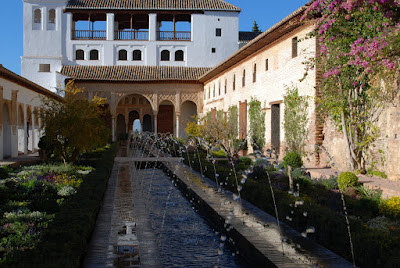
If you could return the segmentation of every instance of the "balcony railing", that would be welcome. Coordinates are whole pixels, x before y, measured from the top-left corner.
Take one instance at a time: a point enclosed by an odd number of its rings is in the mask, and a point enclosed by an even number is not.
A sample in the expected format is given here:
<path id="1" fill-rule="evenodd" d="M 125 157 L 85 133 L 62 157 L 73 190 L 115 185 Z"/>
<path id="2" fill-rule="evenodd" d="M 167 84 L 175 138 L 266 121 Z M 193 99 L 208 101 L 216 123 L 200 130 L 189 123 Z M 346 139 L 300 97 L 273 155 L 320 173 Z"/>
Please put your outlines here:
<path id="1" fill-rule="evenodd" d="M 115 31 L 115 34 L 114 39 L 117 40 L 149 40 L 149 35 L 148 31 Z"/>
<path id="2" fill-rule="evenodd" d="M 72 39 L 75 40 L 106 40 L 106 35 L 107 35 L 105 30 L 72 30 Z"/>
<path id="3" fill-rule="evenodd" d="M 191 39 L 191 32 L 189 31 L 158 31 L 157 34 L 157 40 L 168 41 L 168 40 L 179 41 L 190 41 Z"/>

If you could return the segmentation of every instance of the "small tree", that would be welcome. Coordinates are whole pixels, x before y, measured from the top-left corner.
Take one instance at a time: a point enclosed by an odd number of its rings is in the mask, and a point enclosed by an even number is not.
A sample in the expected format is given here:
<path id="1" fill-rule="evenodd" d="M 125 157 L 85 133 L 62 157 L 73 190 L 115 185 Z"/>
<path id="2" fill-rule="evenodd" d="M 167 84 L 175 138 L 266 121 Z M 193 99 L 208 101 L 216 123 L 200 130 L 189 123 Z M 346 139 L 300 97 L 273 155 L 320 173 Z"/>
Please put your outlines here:
<path id="1" fill-rule="evenodd" d="M 249 107 L 250 129 L 250 136 L 253 149 L 257 149 L 262 151 L 265 144 L 265 111 L 262 111 L 261 102 L 257 100 L 258 99 L 252 97 L 250 102 L 249 103 Z"/>
<path id="2" fill-rule="evenodd" d="M 255 20 L 254 19 L 252 30 L 252 32 L 255 32 L 260 33 L 261 31 L 259 28 L 259 27 Z"/>
<path id="3" fill-rule="evenodd" d="M 305 154 L 305 147 L 307 139 L 308 133 L 308 129 L 307 127 L 309 119 L 308 116 L 308 97 L 299 95 L 297 86 L 292 88 L 286 87 L 286 94 L 284 97 L 284 121 L 283 125 L 285 134 L 285 140 L 289 151 L 294 151 L 298 153 L 302 156 Z"/>
<path id="4" fill-rule="evenodd" d="M 64 102 L 58 102 L 52 99 L 48 98 L 43 99 L 42 112 L 41 114 L 42 126 L 46 136 L 46 141 L 50 142 L 53 146 L 53 153 L 62 158 L 65 164 L 68 162 L 75 162 L 81 153 L 102 145 L 106 143 L 109 137 L 109 130 L 106 126 L 104 121 L 101 117 L 104 111 L 100 108 L 104 103 L 104 99 L 95 97 L 91 102 L 83 96 L 82 91 L 71 82 L 66 85 Z"/>

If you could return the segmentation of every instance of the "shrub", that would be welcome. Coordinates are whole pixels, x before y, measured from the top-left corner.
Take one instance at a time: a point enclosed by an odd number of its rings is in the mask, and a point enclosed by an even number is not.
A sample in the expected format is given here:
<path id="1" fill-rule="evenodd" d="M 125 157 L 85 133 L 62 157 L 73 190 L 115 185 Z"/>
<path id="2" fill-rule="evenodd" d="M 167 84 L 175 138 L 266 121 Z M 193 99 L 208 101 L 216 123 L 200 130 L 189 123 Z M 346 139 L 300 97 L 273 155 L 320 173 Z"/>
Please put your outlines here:
<path id="1" fill-rule="evenodd" d="M 343 191 L 350 187 L 358 186 L 358 178 L 354 173 L 350 172 L 344 172 L 340 174 L 338 178 L 338 185 L 339 189 Z"/>
<path id="2" fill-rule="evenodd" d="M 337 178 L 335 176 L 331 176 L 327 179 L 325 178 L 321 178 L 314 181 L 315 183 L 323 186 L 327 189 L 338 189 L 338 185 Z"/>
<path id="3" fill-rule="evenodd" d="M 284 163 L 285 170 L 287 170 L 287 167 L 291 165 L 292 169 L 300 168 L 303 166 L 303 162 L 299 153 L 295 151 L 290 151 L 292 152 L 288 152 L 283 159 Z"/>
<path id="4" fill-rule="evenodd" d="M 213 152 L 212 151 L 212 156 L 218 158 L 225 158 L 227 157 L 226 153 L 222 150 L 220 148 L 220 150 Z"/>
<path id="5" fill-rule="evenodd" d="M 379 211 L 383 214 L 389 217 L 394 218 L 400 218 L 400 197 L 398 197 L 394 196 L 389 199 L 381 201 L 379 207 Z"/>
<path id="6" fill-rule="evenodd" d="M 0 179 L 5 179 L 9 177 L 9 173 L 7 169 L 3 167 L 1 167 L 0 170 Z"/>

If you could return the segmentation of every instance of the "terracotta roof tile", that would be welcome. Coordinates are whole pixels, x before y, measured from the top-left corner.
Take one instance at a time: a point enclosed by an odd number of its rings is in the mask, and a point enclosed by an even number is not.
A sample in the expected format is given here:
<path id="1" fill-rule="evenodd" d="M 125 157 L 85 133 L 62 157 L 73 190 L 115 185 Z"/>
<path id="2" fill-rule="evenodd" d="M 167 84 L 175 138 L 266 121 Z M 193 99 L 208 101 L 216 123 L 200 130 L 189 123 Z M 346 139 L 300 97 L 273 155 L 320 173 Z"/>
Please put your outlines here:
<path id="1" fill-rule="evenodd" d="M 201 10 L 224 11 L 240 11 L 240 8 L 237 7 L 222 0 L 70 0 L 67 5 L 67 9 L 112 9 L 135 10 Z"/>
<path id="2" fill-rule="evenodd" d="M 212 68 L 198 67 L 184 67 L 162 66 L 77 66 L 63 66 L 60 72 L 63 75 L 73 79 L 82 80 L 114 81 L 128 81 L 132 82 L 159 81 L 197 81 L 204 74 Z"/>

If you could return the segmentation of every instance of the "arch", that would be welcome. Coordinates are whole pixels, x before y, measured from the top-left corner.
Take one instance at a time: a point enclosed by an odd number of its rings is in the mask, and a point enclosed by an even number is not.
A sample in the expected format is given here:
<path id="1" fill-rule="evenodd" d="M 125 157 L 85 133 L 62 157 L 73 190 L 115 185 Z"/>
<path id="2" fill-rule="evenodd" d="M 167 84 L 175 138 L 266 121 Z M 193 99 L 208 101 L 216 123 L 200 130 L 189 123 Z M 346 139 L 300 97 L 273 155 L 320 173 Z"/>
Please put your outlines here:
<path id="1" fill-rule="evenodd" d="M 177 50 L 175 53 L 175 61 L 184 61 L 184 54 L 183 50 Z"/>
<path id="2" fill-rule="evenodd" d="M 99 51 L 95 49 L 94 49 L 90 51 L 90 60 L 99 60 Z"/>
<path id="3" fill-rule="evenodd" d="M 140 97 L 139 100 L 139 104 L 144 104 L 144 100 L 143 97 Z"/>
<path id="4" fill-rule="evenodd" d="M 116 132 L 119 139 L 125 136 L 126 130 L 125 119 L 124 115 L 120 114 L 118 114 L 117 119 L 117 130 Z"/>
<path id="5" fill-rule="evenodd" d="M 136 105 L 136 98 L 134 97 L 132 97 L 132 102 L 130 103 L 134 105 L 135 103 Z"/>
<path id="6" fill-rule="evenodd" d="M 120 51 L 119 49 L 118 56 L 118 60 L 122 61 L 126 61 L 127 59 L 127 50 L 123 49 L 121 49 Z"/>
<path id="7" fill-rule="evenodd" d="M 84 60 L 85 56 L 84 58 L 84 50 L 80 49 L 78 49 L 77 51 L 76 49 L 75 55 L 75 59 L 78 60 Z"/>
<path id="8" fill-rule="evenodd" d="M 133 127 L 133 123 L 136 119 L 140 119 L 140 116 L 138 111 L 134 110 L 130 111 L 129 113 L 128 130 L 128 132 L 132 131 Z"/>
<path id="9" fill-rule="evenodd" d="M 185 130 L 188 122 L 194 122 L 196 118 L 194 118 L 197 114 L 197 104 L 192 101 L 186 101 L 182 103 L 181 108 L 181 112 L 179 126 L 179 137 L 183 138 L 187 137 Z"/>
<path id="10" fill-rule="evenodd" d="M 162 50 L 161 53 L 161 61 L 169 61 L 170 59 L 170 52 L 167 50 Z"/>
<path id="11" fill-rule="evenodd" d="M 158 106 L 157 123 L 157 132 L 160 133 L 169 133 L 173 134 L 174 132 L 174 105 L 171 101 L 167 100 L 163 100 L 162 102 L 161 100 L 159 107 Z"/>
<path id="12" fill-rule="evenodd" d="M 12 153 L 11 146 L 12 145 L 11 140 L 11 128 L 10 121 L 11 123 L 10 117 L 11 115 L 9 110 L 9 106 L 5 102 L 2 107 L 3 111 L 3 137 L 3 141 L 2 139 L 3 145 L 3 158 L 6 158 L 11 157 Z"/>
<path id="13" fill-rule="evenodd" d="M 141 61 L 142 59 L 142 54 L 141 50 L 134 50 L 133 53 L 133 61 Z"/>
<path id="14" fill-rule="evenodd" d="M 151 132 L 153 131 L 153 127 L 152 116 L 149 114 L 145 114 L 143 117 L 143 131 L 146 132 Z"/>
<path id="15" fill-rule="evenodd" d="M 115 103 L 117 103 L 117 107 L 121 105 L 124 105 L 124 101 L 125 97 L 129 97 L 129 99 L 131 95 L 133 100 L 134 97 L 136 102 L 128 105 L 136 105 L 138 104 L 138 100 L 141 96 L 142 97 L 147 100 L 146 104 L 148 103 L 153 110 L 154 110 L 153 104 L 146 96 L 134 93 L 132 94 L 128 94 L 121 96 L 117 99 Z"/>
<path id="16" fill-rule="evenodd" d="M 127 96 L 124 100 L 124 104 L 127 105 L 129 104 L 129 99 Z"/>
<path id="17" fill-rule="evenodd" d="M 50 9 L 49 12 L 49 23 L 54 24 L 55 24 L 56 14 L 56 13 L 55 9 Z"/>
<path id="18" fill-rule="evenodd" d="M 41 23 L 42 12 L 41 9 L 35 9 L 34 12 L 34 23 Z"/>

